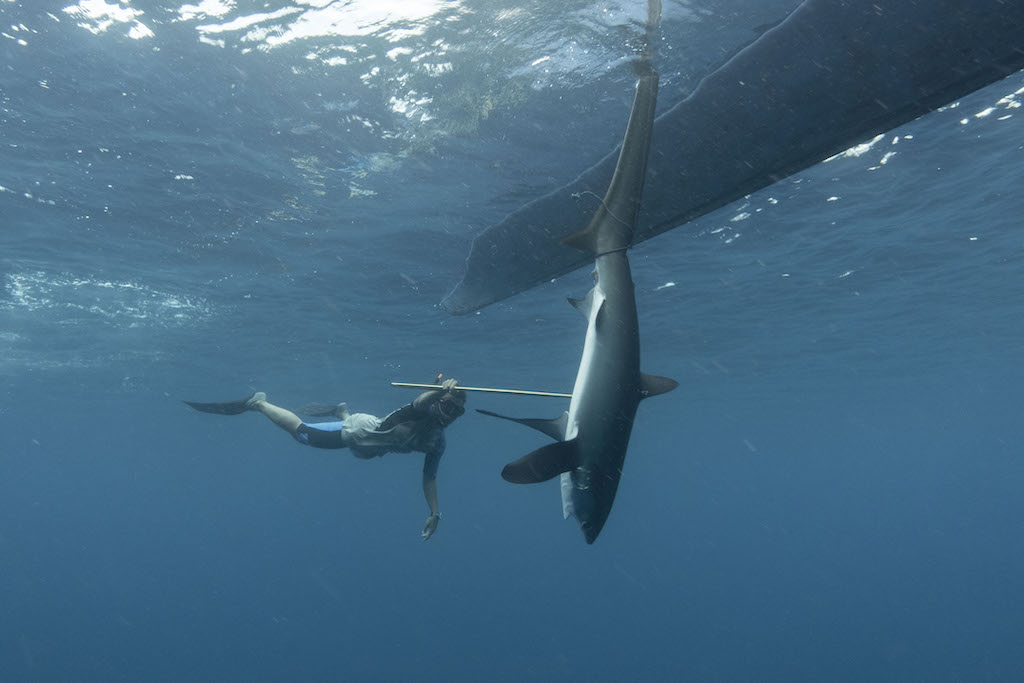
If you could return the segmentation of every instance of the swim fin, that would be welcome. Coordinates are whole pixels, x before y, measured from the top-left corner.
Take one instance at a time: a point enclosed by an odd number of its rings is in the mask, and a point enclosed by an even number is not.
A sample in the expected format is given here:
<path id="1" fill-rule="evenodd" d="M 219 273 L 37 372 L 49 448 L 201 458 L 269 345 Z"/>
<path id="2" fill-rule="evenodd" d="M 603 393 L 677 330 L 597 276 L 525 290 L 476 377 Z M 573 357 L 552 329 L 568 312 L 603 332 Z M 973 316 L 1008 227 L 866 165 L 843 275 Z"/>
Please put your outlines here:
<path id="1" fill-rule="evenodd" d="M 338 404 L 316 403 L 307 403 L 298 411 L 302 414 L 313 417 L 331 417 L 344 418 L 343 413 L 347 412 L 347 405 L 344 403 Z"/>
<path id="2" fill-rule="evenodd" d="M 257 395 L 255 393 L 247 397 L 234 401 L 215 403 L 204 403 L 184 401 L 183 402 L 194 409 L 201 412 L 226 415 L 237 415 L 248 411 L 248 402 Z"/>

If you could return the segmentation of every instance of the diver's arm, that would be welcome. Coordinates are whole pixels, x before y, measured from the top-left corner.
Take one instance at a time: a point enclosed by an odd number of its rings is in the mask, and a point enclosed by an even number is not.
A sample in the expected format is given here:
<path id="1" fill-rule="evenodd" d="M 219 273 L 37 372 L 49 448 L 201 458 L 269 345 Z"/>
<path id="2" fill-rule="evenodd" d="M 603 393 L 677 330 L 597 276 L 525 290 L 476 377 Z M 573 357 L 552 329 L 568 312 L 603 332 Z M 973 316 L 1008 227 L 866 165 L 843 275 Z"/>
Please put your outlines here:
<path id="1" fill-rule="evenodd" d="M 424 413 L 429 412 L 429 408 L 446 394 L 452 391 L 457 384 L 457 380 L 453 379 L 447 379 L 442 384 L 442 389 L 425 392 L 418 396 L 412 403 L 413 408 L 419 412 Z"/>
<path id="2" fill-rule="evenodd" d="M 425 498 L 431 511 L 431 514 L 426 521 L 421 535 L 424 541 L 429 539 L 436 530 L 441 515 L 438 506 L 438 500 L 436 477 L 424 474 L 422 483 Z"/>
<path id="3" fill-rule="evenodd" d="M 414 410 L 419 413 L 428 413 L 430 406 L 437 402 L 443 396 L 444 392 L 439 390 L 435 390 L 422 393 L 411 404 Z"/>
<path id="4" fill-rule="evenodd" d="M 442 430 L 432 450 L 426 454 L 424 461 L 422 485 L 425 498 L 431 513 L 425 523 L 421 537 L 426 541 L 435 532 L 441 516 L 439 510 L 436 478 L 440 461 L 446 446 Z"/>
<path id="5" fill-rule="evenodd" d="M 423 481 L 423 489 L 425 497 L 431 512 L 431 516 L 440 516 L 438 502 L 438 497 L 436 477 L 430 477 L 424 474 Z"/>

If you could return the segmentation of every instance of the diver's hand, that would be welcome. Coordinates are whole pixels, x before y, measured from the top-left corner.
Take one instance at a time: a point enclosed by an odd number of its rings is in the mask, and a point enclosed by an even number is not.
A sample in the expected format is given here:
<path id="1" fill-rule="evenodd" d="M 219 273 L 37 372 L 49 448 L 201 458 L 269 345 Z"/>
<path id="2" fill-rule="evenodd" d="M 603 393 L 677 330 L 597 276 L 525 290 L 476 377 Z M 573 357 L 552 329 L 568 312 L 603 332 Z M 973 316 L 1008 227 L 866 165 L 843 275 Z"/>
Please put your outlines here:
<path id="1" fill-rule="evenodd" d="M 437 528 L 438 523 L 441 517 L 440 513 L 436 513 L 430 515 L 426 521 L 421 536 L 423 540 L 427 540 L 433 535 Z"/>
<path id="2" fill-rule="evenodd" d="M 457 384 L 457 380 L 452 378 L 443 381 L 441 387 L 446 392 L 450 392 L 454 389 Z"/>
<path id="3" fill-rule="evenodd" d="M 260 403 L 266 402 L 267 397 L 265 392 L 256 392 L 246 400 L 245 407 L 246 411 L 260 411 Z"/>

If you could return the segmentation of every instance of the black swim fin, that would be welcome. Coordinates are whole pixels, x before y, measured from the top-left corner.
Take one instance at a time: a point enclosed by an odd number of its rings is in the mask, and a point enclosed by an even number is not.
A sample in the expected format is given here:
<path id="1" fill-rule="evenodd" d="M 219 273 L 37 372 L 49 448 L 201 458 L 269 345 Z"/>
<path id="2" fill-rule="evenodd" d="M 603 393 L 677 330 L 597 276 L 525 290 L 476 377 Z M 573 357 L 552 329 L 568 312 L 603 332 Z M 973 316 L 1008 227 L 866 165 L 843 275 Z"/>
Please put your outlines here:
<path id="1" fill-rule="evenodd" d="M 345 404 L 310 403 L 306 403 L 299 411 L 301 414 L 313 417 L 340 417 L 341 407 Z"/>
<path id="2" fill-rule="evenodd" d="M 205 403 L 182 401 L 187 405 L 200 412 L 225 415 L 237 415 L 248 411 L 248 403 L 255 395 L 255 393 L 245 398 L 234 401 L 215 403 Z"/>

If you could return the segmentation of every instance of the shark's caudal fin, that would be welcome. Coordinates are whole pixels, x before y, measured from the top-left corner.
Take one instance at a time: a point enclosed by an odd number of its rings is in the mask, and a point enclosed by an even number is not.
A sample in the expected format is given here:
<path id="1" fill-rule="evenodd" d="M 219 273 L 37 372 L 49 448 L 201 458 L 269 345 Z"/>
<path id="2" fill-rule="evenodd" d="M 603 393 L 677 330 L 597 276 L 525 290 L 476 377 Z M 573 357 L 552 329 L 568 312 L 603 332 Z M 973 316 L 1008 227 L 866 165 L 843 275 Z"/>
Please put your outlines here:
<path id="1" fill-rule="evenodd" d="M 502 415 L 482 409 L 476 409 L 479 413 L 490 416 L 512 421 L 537 430 L 545 434 L 558 441 L 564 439 L 566 428 L 568 413 L 563 413 L 560 417 L 552 419 L 515 418 Z"/>
<path id="2" fill-rule="evenodd" d="M 652 35 L 660 20 L 661 0 L 650 0 L 643 48 L 635 66 L 638 77 L 635 96 L 621 149 L 612 179 L 604 197 L 587 227 L 562 239 L 563 244 L 585 251 L 596 256 L 625 249 L 631 246 L 645 178 L 657 98 L 659 76 L 653 65 Z"/>
<path id="3" fill-rule="evenodd" d="M 670 378 L 642 373 L 641 374 L 641 398 L 646 398 L 670 392 L 678 387 L 678 382 Z"/>
<path id="4" fill-rule="evenodd" d="M 575 469 L 579 463 L 579 457 L 576 439 L 568 441 L 560 441 L 540 448 L 505 466 L 502 472 L 502 477 L 507 481 L 520 484 L 537 483 L 549 480 L 562 473 Z"/>
<path id="5" fill-rule="evenodd" d="M 598 255 L 628 248 L 632 243 L 635 224 L 640 204 L 655 112 L 659 76 L 650 65 L 645 74 L 639 77 L 633 105 L 622 147 L 612 180 L 604 198 L 587 227 L 583 230 L 565 237 L 562 241 L 565 245 Z"/>

